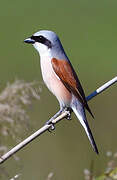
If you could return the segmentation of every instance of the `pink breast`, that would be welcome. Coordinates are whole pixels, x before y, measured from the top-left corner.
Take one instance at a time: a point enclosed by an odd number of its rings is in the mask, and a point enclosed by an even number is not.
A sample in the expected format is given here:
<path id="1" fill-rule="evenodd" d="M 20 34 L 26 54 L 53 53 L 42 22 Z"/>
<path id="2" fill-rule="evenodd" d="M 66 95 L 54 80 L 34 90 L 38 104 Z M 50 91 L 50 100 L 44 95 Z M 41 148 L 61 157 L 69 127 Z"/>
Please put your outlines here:
<path id="1" fill-rule="evenodd" d="M 41 63 L 41 67 L 43 79 L 45 83 L 48 88 L 57 98 L 60 103 L 65 103 L 63 104 L 69 105 L 71 101 L 72 96 L 70 92 L 67 89 L 59 78 L 58 78 L 53 69 L 50 61 L 42 60 Z"/>

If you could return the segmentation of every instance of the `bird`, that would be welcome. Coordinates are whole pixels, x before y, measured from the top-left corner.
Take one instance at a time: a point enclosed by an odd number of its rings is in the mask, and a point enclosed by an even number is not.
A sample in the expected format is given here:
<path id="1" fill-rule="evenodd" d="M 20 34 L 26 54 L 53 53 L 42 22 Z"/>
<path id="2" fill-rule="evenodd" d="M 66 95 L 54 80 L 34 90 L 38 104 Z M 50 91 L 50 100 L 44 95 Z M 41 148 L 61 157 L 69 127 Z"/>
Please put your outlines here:
<path id="1" fill-rule="evenodd" d="M 59 38 L 55 32 L 48 30 L 40 30 L 24 40 L 25 43 L 32 44 L 33 46 L 38 52 L 40 56 L 40 63 L 42 75 L 43 80 L 48 89 L 55 95 L 59 103 L 60 107 L 60 108 L 59 112 L 54 115 L 53 118 L 55 118 L 59 116 L 64 110 L 69 109 L 71 113 L 73 111 L 79 120 L 85 131 L 91 144 L 94 151 L 98 154 L 99 152 L 90 128 L 87 119 L 85 110 L 87 110 L 91 115 L 94 119 L 94 117 L 90 109 L 86 100 L 85 94 L 77 75 L 65 51 Z M 52 118 L 51 120 L 47 122 L 47 124 L 52 123 Z"/>

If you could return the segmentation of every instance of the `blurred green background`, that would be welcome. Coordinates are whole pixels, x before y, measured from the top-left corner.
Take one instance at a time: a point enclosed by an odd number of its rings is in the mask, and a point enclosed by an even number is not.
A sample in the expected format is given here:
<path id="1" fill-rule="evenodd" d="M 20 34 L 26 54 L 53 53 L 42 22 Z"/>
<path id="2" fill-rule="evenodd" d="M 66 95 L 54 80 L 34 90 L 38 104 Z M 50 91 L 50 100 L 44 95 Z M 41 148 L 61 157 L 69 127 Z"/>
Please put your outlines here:
<path id="1" fill-rule="evenodd" d="M 34 103 L 30 111 L 30 122 L 32 127 L 31 131 L 24 134 L 24 138 L 41 127 L 59 108 L 57 100 L 46 88 L 42 83 L 42 80 L 39 63 L 39 56 L 32 46 L 24 44 L 23 40 L 38 30 L 46 29 L 55 31 L 59 36 L 68 55 L 78 75 L 85 90 L 86 96 L 105 82 L 117 75 L 117 0 L 100 0 L 96 1 L 92 0 L 74 0 L 70 1 L 64 0 L 53 0 L 49 1 L 37 0 L 10 0 L 1 0 L 0 5 L 0 73 L 0 84 L 2 89 L 8 81 L 12 82 L 16 78 L 31 81 L 36 80 L 40 82 L 40 86 L 42 87 L 41 98 L 38 103 Z M 117 101 L 117 86 L 115 85 L 110 88 L 106 91 L 92 100 L 89 104 L 95 116 L 94 120 L 87 114 L 88 119 L 97 144 L 99 149 L 100 154 L 98 157 L 93 151 L 86 136 L 82 127 L 73 114 L 72 117 L 72 121 L 65 120 L 56 126 L 56 130 L 50 134 L 48 132 L 38 138 L 29 145 L 16 154 L 22 159 L 17 163 L 11 158 L 1 166 L 6 168 L 8 174 L 12 177 L 16 174 L 21 173 L 21 179 L 26 180 L 44 180 L 50 172 L 54 173 L 53 180 L 74 180 L 83 179 L 83 170 L 90 167 L 92 160 L 94 161 L 94 174 L 100 174 L 104 169 L 106 161 L 106 153 L 109 149 L 114 152 L 117 150 L 117 117 L 116 113 Z M 7 179 L 5 176 L 3 179 Z"/>

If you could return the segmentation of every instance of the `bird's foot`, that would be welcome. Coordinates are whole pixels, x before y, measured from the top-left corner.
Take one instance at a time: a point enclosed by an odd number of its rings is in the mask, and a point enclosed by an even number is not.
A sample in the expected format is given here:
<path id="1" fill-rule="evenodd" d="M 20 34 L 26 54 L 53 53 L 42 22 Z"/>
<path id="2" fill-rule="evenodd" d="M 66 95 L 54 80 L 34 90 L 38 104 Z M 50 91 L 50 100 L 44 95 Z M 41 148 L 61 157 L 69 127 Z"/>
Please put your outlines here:
<path id="1" fill-rule="evenodd" d="M 51 131 L 55 130 L 55 126 L 53 122 L 52 124 L 52 120 L 55 118 L 52 118 L 46 122 L 45 125 L 51 125 L 49 129 L 48 130 L 49 132 L 53 132 Z"/>
<path id="2" fill-rule="evenodd" d="M 54 129 L 55 131 L 55 125 L 52 123 L 50 125 L 52 126 L 47 130 L 51 133 Z"/>
<path id="3" fill-rule="evenodd" d="M 71 114 L 73 111 L 70 107 L 66 107 L 68 108 L 65 108 L 65 110 L 63 110 L 68 112 L 68 115 L 66 117 L 67 120 L 71 120 Z"/>
<path id="4" fill-rule="evenodd" d="M 49 125 L 51 125 L 50 129 L 49 127 L 49 132 L 53 132 L 51 131 L 55 129 L 54 123 L 51 122 L 58 117 L 59 116 L 60 116 L 64 109 L 63 108 L 61 109 L 49 120 L 44 124 Z"/>
<path id="5" fill-rule="evenodd" d="M 47 125 L 51 125 L 48 131 L 51 132 L 54 130 L 55 130 L 55 125 L 52 121 L 62 114 L 63 112 L 67 111 L 68 113 L 66 117 L 67 120 L 71 120 L 71 116 L 72 110 L 70 107 L 63 107 L 63 108 L 58 111 L 60 112 L 58 112 L 49 120 L 44 124 Z"/>

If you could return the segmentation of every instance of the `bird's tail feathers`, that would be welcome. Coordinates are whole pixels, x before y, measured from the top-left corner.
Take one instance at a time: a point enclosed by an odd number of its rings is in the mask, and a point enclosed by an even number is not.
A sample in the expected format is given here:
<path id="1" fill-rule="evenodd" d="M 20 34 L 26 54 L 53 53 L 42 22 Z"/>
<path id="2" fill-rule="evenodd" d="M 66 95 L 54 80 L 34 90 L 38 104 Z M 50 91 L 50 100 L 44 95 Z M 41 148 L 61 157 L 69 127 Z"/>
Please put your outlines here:
<path id="1" fill-rule="evenodd" d="M 98 155 L 98 152 L 99 154 L 98 149 L 97 147 L 94 139 L 90 128 L 88 124 L 88 122 L 86 118 L 84 107 L 78 102 L 77 106 L 75 102 L 75 105 L 72 106 L 72 108 L 77 117 L 84 128 L 90 142 L 94 150 Z"/>

